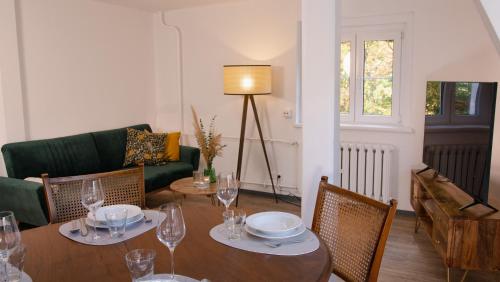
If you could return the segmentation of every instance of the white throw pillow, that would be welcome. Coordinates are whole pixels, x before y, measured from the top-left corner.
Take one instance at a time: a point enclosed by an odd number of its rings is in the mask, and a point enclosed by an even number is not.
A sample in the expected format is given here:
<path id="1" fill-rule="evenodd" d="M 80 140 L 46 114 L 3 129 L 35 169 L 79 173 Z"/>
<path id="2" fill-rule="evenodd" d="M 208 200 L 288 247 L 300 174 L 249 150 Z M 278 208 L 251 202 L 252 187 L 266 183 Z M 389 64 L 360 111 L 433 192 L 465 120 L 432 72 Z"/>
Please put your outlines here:
<path id="1" fill-rule="evenodd" d="M 28 181 L 29 181 L 38 183 L 43 184 L 43 182 L 42 178 L 36 177 L 28 177 L 23 180 Z"/>

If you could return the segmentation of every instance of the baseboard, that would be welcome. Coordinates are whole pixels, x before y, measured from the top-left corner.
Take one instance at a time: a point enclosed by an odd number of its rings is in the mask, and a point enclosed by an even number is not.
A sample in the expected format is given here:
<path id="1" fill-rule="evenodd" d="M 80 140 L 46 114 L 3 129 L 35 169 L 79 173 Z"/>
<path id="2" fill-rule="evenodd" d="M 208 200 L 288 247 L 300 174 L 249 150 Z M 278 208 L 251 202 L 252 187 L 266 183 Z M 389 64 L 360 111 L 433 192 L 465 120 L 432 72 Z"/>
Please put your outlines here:
<path id="1" fill-rule="evenodd" d="M 398 209 L 396 213 L 397 215 L 404 216 L 408 216 L 415 217 L 416 215 L 414 211 L 404 210 L 400 210 Z"/>
<path id="2" fill-rule="evenodd" d="M 273 193 L 244 189 L 240 189 L 240 193 L 251 195 L 254 195 L 261 196 L 269 198 L 274 198 Z M 286 195 L 282 195 L 278 194 L 278 199 L 283 201 L 286 202 L 297 205 L 300 205 L 301 201 L 301 197 Z M 396 213 L 397 215 L 402 216 L 415 217 L 415 213 L 414 211 L 406 210 L 402 210 L 398 209 Z"/>
<path id="3" fill-rule="evenodd" d="M 244 189 L 243 189 L 244 188 L 240 189 L 240 193 L 244 194 L 261 196 L 269 198 L 273 198 L 274 197 L 273 193 L 267 192 Z M 280 200 L 291 203 L 291 204 L 300 205 L 301 199 L 301 197 L 299 197 L 292 195 L 287 195 L 277 194 L 279 200 Z"/>

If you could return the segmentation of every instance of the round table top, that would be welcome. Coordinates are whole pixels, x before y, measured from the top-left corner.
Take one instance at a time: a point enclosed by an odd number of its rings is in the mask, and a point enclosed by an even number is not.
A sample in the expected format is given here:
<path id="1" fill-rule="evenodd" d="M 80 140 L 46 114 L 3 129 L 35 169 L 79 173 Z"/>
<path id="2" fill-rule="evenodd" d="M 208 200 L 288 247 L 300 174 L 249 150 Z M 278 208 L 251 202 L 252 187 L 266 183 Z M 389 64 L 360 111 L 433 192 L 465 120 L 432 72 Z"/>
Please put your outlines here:
<path id="1" fill-rule="evenodd" d="M 201 189 L 193 186 L 193 178 L 191 177 L 187 177 L 175 181 L 170 184 L 170 189 L 173 191 L 185 194 L 196 195 L 211 195 L 216 194 L 216 183 L 210 183 L 209 187 L 204 189 Z"/>
<path id="2" fill-rule="evenodd" d="M 315 251 L 307 254 L 295 256 L 280 256 L 249 252 L 226 246 L 212 239 L 209 235 L 210 229 L 222 222 L 223 207 L 207 206 L 202 208 L 198 205 L 187 204 L 182 206 L 187 231 L 185 237 L 175 249 L 175 267 L 176 273 L 200 280 L 206 278 L 212 281 L 224 282 L 253 281 L 286 281 L 290 282 L 299 281 L 328 281 L 331 271 L 331 260 L 326 245 L 320 239 L 320 247 Z M 120 243 L 104 246 L 93 246 L 81 244 L 66 238 L 59 234 L 58 229 L 61 224 L 50 224 L 45 226 L 28 230 L 21 232 L 22 239 L 28 250 L 25 261 L 25 272 L 35 281 L 39 282 L 52 281 L 70 281 L 75 282 L 98 281 L 130 281 L 129 273 L 123 256 L 131 250 L 141 248 L 156 250 L 155 273 L 169 273 L 171 257 L 167 248 L 157 239 L 155 228 L 141 235 Z M 257 212 L 251 209 L 246 209 L 249 214 Z"/>

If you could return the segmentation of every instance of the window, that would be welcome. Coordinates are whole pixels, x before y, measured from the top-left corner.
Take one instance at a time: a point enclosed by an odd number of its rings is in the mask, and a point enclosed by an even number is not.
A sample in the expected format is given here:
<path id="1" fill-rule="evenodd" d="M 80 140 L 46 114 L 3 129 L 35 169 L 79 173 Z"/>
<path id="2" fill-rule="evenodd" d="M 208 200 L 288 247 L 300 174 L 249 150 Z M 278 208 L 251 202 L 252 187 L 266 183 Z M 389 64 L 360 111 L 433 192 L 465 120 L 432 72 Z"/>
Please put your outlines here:
<path id="1" fill-rule="evenodd" d="M 399 111 L 401 46 L 402 30 L 393 28 L 384 30 L 369 28 L 346 28 L 342 37 L 340 49 L 340 96 L 339 107 L 342 121 L 350 123 L 378 123 L 383 124 L 400 122 Z"/>
<path id="2" fill-rule="evenodd" d="M 468 125 L 484 125 L 489 124 L 490 109 L 490 105 L 494 103 L 494 87 L 489 83 L 467 82 L 449 82 L 427 81 L 426 100 L 426 125 L 445 125 L 449 126 Z"/>
<path id="3" fill-rule="evenodd" d="M 455 90 L 455 104 L 454 106 L 455 110 L 455 114 L 459 115 L 468 116 L 472 116 L 476 115 L 476 104 L 478 88 L 478 83 L 458 82 L 460 83 L 456 83 Z"/>
<path id="4" fill-rule="evenodd" d="M 431 81 L 427 83 L 426 98 L 426 115 L 429 116 L 441 115 L 442 111 L 441 87 L 441 83 L 436 81 Z"/>
<path id="5" fill-rule="evenodd" d="M 392 102 L 393 82 L 394 40 L 369 40 L 363 42 L 364 46 L 363 79 L 363 115 L 373 115 L 392 116 Z"/>
<path id="6" fill-rule="evenodd" d="M 344 114 L 348 114 L 350 107 L 349 103 L 350 97 L 350 63 L 351 41 L 345 41 L 341 42 L 341 46 L 340 53 L 341 51 L 340 60 L 340 104 L 339 102 L 340 113 Z"/>

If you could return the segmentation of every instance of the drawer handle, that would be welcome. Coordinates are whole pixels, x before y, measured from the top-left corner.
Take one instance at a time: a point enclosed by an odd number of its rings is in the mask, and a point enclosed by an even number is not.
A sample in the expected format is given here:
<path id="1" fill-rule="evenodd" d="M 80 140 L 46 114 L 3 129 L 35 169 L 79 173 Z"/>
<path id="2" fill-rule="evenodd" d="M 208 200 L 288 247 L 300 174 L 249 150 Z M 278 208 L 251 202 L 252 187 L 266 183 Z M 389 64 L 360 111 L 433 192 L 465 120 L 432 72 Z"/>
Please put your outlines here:
<path id="1" fill-rule="evenodd" d="M 440 244 L 441 243 L 439 239 L 438 241 L 436 238 L 435 242 L 436 244 Z"/>

